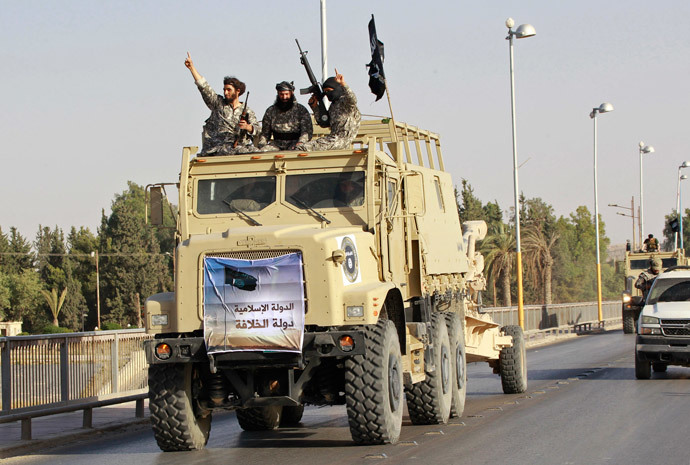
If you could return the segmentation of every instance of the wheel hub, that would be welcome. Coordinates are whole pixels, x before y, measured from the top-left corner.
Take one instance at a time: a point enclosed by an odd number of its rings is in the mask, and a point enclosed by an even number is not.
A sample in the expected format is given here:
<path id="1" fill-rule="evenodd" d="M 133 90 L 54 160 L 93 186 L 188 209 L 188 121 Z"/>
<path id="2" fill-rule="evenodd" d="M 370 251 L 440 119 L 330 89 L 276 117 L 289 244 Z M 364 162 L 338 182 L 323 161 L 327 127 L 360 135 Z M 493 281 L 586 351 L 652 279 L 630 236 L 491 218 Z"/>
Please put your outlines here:
<path id="1" fill-rule="evenodd" d="M 392 412 L 396 412 L 400 407 L 400 395 L 402 391 L 402 388 L 400 380 L 400 370 L 398 358 L 390 354 L 388 362 L 388 390 L 390 407 Z"/>

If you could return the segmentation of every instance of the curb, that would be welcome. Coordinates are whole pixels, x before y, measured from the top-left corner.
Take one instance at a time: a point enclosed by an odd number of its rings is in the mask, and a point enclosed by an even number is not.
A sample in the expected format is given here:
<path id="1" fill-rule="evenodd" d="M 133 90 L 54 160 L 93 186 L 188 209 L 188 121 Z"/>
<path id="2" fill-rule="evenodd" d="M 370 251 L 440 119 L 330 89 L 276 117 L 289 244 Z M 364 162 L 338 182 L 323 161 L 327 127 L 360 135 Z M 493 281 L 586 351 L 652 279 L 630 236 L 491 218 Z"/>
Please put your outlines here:
<path id="1" fill-rule="evenodd" d="M 150 429 L 150 419 L 147 417 L 118 422 L 94 428 L 85 429 L 81 428 L 72 432 L 64 434 L 56 433 L 41 439 L 19 440 L 9 445 L 0 448 L 0 459 L 23 455 L 30 455 L 44 449 L 47 449 L 77 441 L 85 440 L 95 436 L 111 433 L 137 430 Z"/>

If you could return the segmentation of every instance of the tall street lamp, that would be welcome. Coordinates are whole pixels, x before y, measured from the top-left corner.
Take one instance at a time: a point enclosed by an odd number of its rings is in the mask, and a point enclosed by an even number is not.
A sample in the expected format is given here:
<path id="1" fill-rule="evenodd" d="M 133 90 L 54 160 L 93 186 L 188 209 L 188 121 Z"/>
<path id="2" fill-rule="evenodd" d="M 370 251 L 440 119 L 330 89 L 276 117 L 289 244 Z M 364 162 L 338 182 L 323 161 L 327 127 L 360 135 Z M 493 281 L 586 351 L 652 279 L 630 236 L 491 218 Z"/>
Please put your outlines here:
<path id="1" fill-rule="evenodd" d="M 677 194 L 676 211 L 679 224 L 682 220 L 682 215 L 680 209 L 680 184 L 682 179 L 687 179 L 687 175 L 681 175 L 681 169 L 685 168 L 690 167 L 690 161 L 684 161 L 678 168 Z M 674 250 L 678 250 L 678 231 L 674 235 Z"/>
<path id="2" fill-rule="evenodd" d="M 614 110 L 613 106 L 609 103 L 603 103 L 598 107 L 593 109 L 590 115 L 594 123 L 594 181 L 594 199 L 595 205 L 594 216 L 596 240 L 596 257 L 597 279 L 597 290 L 598 318 L 599 322 L 603 321 L 602 308 L 601 274 L 599 225 L 598 216 L 598 191 L 597 187 L 598 183 L 597 164 L 597 115 L 600 113 L 606 113 Z"/>
<path id="3" fill-rule="evenodd" d="M 97 327 L 100 331 L 101 327 L 101 323 L 100 300 L 100 293 L 99 270 L 99 258 L 98 251 L 92 251 L 90 255 L 95 258 L 96 268 L 96 286 L 97 308 Z"/>
<path id="4" fill-rule="evenodd" d="M 640 184 L 640 233 L 641 237 L 645 235 L 644 225 L 644 221 L 643 182 L 643 169 L 642 158 L 643 154 L 654 153 L 655 151 L 654 147 L 646 145 L 641 140 L 639 143 Z"/>
<path id="5" fill-rule="evenodd" d="M 520 237 L 520 218 L 518 176 L 517 143 L 516 138 L 515 90 L 514 81 L 514 68 L 513 45 L 513 38 L 521 39 L 534 36 L 536 32 L 533 26 L 529 24 L 521 24 L 514 32 L 512 28 L 515 24 L 513 18 L 508 18 L 505 23 L 508 30 L 508 35 L 505 39 L 509 41 L 510 70 L 511 102 L 512 140 L 513 164 L 514 192 L 515 214 L 516 254 L 516 259 L 518 295 L 517 294 L 518 306 L 518 320 L 520 327 L 524 329 L 523 289 L 522 284 L 522 267 Z"/>
<path id="6" fill-rule="evenodd" d="M 687 175 L 681 175 L 679 178 L 679 195 L 678 202 L 679 222 L 680 244 L 681 252 L 684 248 L 683 241 L 683 216 L 680 212 L 682 207 L 682 194 L 681 185 L 680 181 L 687 179 Z"/>

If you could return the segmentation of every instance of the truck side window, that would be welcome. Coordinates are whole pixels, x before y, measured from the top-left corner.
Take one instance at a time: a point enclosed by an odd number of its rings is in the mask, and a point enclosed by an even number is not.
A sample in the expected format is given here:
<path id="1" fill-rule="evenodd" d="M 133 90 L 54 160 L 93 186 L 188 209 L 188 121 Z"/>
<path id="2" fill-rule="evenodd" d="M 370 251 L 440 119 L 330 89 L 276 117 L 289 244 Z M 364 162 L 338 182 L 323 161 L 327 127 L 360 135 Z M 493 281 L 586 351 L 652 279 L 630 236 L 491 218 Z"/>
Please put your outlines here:
<path id="1" fill-rule="evenodd" d="M 444 206 L 441 188 L 440 181 L 438 177 L 434 177 L 434 184 L 437 196 L 438 204 L 441 211 L 445 211 Z"/>
<path id="2" fill-rule="evenodd" d="M 303 210 L 305 205 L 312 208 L 327 208 L 358 207 L 364 204 L 364 185 L 365 176 L 363 170 L 354 172 L 322 173 L 312 174 L 288 175 L 286 179 L 285 200 L 289 203 Z"/>

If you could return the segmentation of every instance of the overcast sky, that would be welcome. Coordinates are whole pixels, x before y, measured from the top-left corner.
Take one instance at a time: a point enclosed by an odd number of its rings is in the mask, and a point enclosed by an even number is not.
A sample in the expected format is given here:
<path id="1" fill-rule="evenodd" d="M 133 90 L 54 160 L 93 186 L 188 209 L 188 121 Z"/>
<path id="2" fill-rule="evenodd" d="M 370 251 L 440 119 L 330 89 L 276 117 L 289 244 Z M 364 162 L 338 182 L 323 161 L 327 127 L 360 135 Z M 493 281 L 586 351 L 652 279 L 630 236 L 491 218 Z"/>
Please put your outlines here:
<path id="1" fill-rule="evenodd" d="M 517 24 L 532 23 L 538 35 L 515 43 L 516 96 L 520 189 L 528 198 L 540 197 L 553 206 L 557 215 L 567 215 L 583 204 L 593 211 L 593 125 L 589 112 L 603 102 L 612 102 L 616 111 L 599 116 L 599 207 L 612 243 L 622 243 L 631 236 L 631 220 L 617 215 L 609 202 L 629 206 L 632 196 L 639 205 L 639 141 L 655 146 L 656 153 L 644 156 L 645 233 L 661 234 L 664 216 L 675 208 L 678 166 L 690 156 L 690 132 L 688 126 L 690 59 L 690 3 L 685 0 L 644 1 L 638 0 L 521 1 L 495 0 L 490 2 L 330 0 L 327 6 L 329 68 L 337 67 L 357 94 L 362 114 L 389 115 L 386 98 L 376 103 L 368 88 L 365 64 L 369 61 L 367 22 L 374 13 L 379 37 L 385 44 L 385 65 L 395 119 L 440 133 L 446 166 L 457 184 L 465 177 L 483 202 L 496 200 L 507 214 L 513 203 L 509 63 L 505 19 L 511 15 Z M 188 50 L 201 74 L 220 92 L 224 75 L 235 75 L 248 84 L 251 106 L 260 117 L 275 97 L 274 83 L 287 79 L 304 88 L 308 83 L 293 40 L 298 37 L 320 77 L 320 8 L 318 0 L 284 1 L 64 1 L 0 0 L 0 57 L 1 137 L 3 156 L 0 213 L 0 225 L 5 233 L 14 225 L 32 241 L 40 224 L 64 228 L 85 226 L 96 232 L 103 208 L 108 213 L 114 195 L 124 190 L 128 180 L 141 184 L 177 181 L 182 146 L 200 144 L 201 126 L 209 114 L 183 62 Z M 684 204 L 690 207 L 690 184 L 686 184 Z"/>

